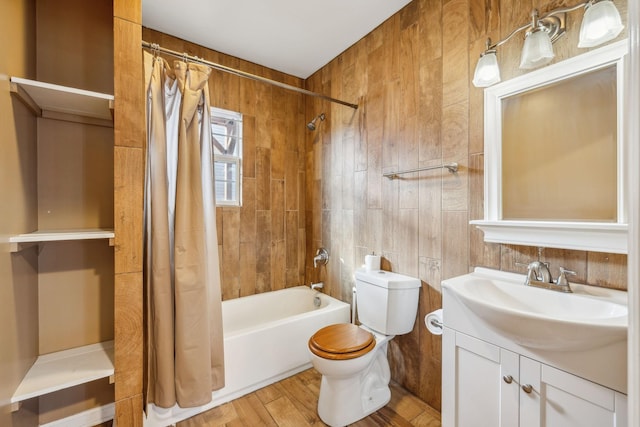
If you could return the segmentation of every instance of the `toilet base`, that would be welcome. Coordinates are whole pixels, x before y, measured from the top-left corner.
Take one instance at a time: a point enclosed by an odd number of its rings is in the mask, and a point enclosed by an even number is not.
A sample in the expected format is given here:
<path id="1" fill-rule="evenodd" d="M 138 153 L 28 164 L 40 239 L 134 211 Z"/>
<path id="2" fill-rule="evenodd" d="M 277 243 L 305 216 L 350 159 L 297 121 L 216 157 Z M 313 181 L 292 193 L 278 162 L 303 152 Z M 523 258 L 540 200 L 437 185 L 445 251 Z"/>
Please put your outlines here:
<path id="1" fill-rule="evenodd" d="M 323 422 L 332 427 L 346 426 L 367 416 L 383 407 L 390 401 L 391 393 L 389 386 L 390 378 L 390 371 L 386 353 L 387 343 L 385 342 L 380 348 L 376 349 L 377 353 L 373 362 L 364 372 L 354 377 L 339 378 L 323 375 L 322 379 L 318 404 L 318 414 Z"/>

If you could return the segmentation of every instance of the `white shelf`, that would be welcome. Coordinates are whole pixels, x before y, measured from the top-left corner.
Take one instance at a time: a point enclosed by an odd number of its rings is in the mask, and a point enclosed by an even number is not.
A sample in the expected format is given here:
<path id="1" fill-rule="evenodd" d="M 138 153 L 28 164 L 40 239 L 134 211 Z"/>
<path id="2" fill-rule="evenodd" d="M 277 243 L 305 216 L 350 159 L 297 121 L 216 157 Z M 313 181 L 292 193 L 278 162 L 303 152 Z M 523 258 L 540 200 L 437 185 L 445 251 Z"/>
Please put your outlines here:
<path id="1" fill-rule="evenodd" d="M 475 225 L 484 232 L 484 242 L 503 243 L 528 246 L 542 246 L 550 248 L 556 248 L 622 254 L 627 253 L 628 224 L 612 223 L 533 221 L 518 221 L 502 220 L 496 221 L 474 220 L 469 223 Z"/>
<path id="2" fill-rule="evenodd" d="M 96 380 L 109 377 L 114 374 L 114 362 L 113 341 L 99 343 L 39 356 L 24 378 L 11 399 L 11 403 L 15 403 L 39 396 Z"/>
<path id="3" fill-rule="evenodd" d="M 41 82 L 11 76 L 11 91 L 19 97 L 21 101 L 37 115 L 41 117 L 82 122 L 101 125 L 112 125 L 113 117 L 114 96 L 106 94 Z M 78 119 L 80 118 L 98 119 L 94 121 Z"/>
<path id="4" fill-rule="evenodd" d="M 80 240 L 111 239 L 115 237 L 114 231 L 109 229 L 75 229 L 71 230 L 56 230 L 48 231 L 44 230 L 28 233 L 10 236 L 9 238 L 10 248 L 10 252 L 18 252 L 33 244 L 43 242 L 67 241 Z"/>

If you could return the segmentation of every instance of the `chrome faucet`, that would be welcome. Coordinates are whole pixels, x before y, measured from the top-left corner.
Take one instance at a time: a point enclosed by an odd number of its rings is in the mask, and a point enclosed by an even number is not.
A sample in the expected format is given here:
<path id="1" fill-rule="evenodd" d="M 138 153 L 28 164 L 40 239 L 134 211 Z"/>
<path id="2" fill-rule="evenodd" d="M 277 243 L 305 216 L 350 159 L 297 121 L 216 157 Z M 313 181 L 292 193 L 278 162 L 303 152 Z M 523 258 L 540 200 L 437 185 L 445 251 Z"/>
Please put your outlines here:
<path id="1" fill-rule="evenodd" d="M 311 289 L 316 291 L 313 302 L 314 303 L 314 307 L 318 308 L 322 305 L 322 301 L 320 297 L 319 289 L 322 289 L 324 285 L 323 286 L 323 282 L 319 282 L 317 283 L 311 283 L 310 285 Z"/>
<path id="2" fill-rule="evenodd" d="M 527 277 L 525 283 L 526 285 L 530 285 L 532 281 L 533 282 L 552 283 L 551 273 L 548 267 L 548 263 L 546 263 L 539 261 L 535 261 L 528 264 L 527 269 Z"/>
<path id="3" fill-rule="evenodd" d="M 560 274 L 557 280 L 553 280 L 550 272 L 548 263 L 539 261 L 534 261 L 528 264 L 515 263 L 518 265 L 527 266 L 527 275 L 525 281 L 525 285 L 568 293 L 572 292 L 569 281 L 566 276 L 569 275 L 576 275 L 576 272 L 560 267 Z"/>
<path id="4" fill-rule="evenodd" d="M 314 268 L 318 268 L 318 264 L 325 265 L 328 263 L 329 257 L 328 251 L 324 248 L 320 247 L 322 248 L 317 249 L 316 254 L 316 255 L 313 259 Z"/>

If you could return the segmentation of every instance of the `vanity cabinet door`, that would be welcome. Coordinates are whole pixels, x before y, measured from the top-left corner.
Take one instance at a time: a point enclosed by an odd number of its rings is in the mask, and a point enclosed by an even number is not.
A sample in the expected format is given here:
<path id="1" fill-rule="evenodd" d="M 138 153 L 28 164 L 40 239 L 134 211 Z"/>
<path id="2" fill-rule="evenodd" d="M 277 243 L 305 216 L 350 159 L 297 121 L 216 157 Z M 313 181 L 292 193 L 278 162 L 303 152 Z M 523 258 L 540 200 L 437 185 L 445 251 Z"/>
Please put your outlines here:
<path id="1" fill-rule="evenodd" d="M 520 355 L 520 427 L 626 427 L 626 396 L 615 391 Z"/>
<path id="2" fill-rule="evenodd" d="M 518 404 L 519 394 L 518 355 L 486 342 L 455 331 L 445 327 L 443 337 L 443 384 L 442 423 L 443 427 L 514 427 L 518 425 Z"/>

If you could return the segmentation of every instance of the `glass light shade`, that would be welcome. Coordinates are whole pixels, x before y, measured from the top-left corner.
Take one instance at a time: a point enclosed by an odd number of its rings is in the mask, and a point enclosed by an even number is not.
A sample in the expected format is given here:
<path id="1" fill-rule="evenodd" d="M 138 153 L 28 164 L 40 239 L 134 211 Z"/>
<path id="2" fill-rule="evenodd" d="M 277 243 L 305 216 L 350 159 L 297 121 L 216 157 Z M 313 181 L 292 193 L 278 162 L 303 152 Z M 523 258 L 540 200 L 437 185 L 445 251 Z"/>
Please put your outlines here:
<path id="1" fill-rule="evenodd" d="M 583 48 L 594 47 L 611 40 L 617 37 L 624 27 L 619 12 L 611 0 L 604 0 L 596 3 L 592 4 L 586 8 L 582 22 L 580 31 L 578 47 Z"/>
<path id="2" fill-rule="evenodd" d="M 549 34 L 545 31 L 537 29 L 526 35 L 522 52 L 520 66 L 521 69 L 532 69 L 547 64 L 554 58 L 554 54 L 551 40 Z"/>
<path id="3" fill-rule="evenodd" d="M 488 52 L 480 57 L 476 66 L 473 79 L 474 86 L 479 87 L 487 87 L 492 85 L 501 81 L 499 66 L 495 52 Z"/>

